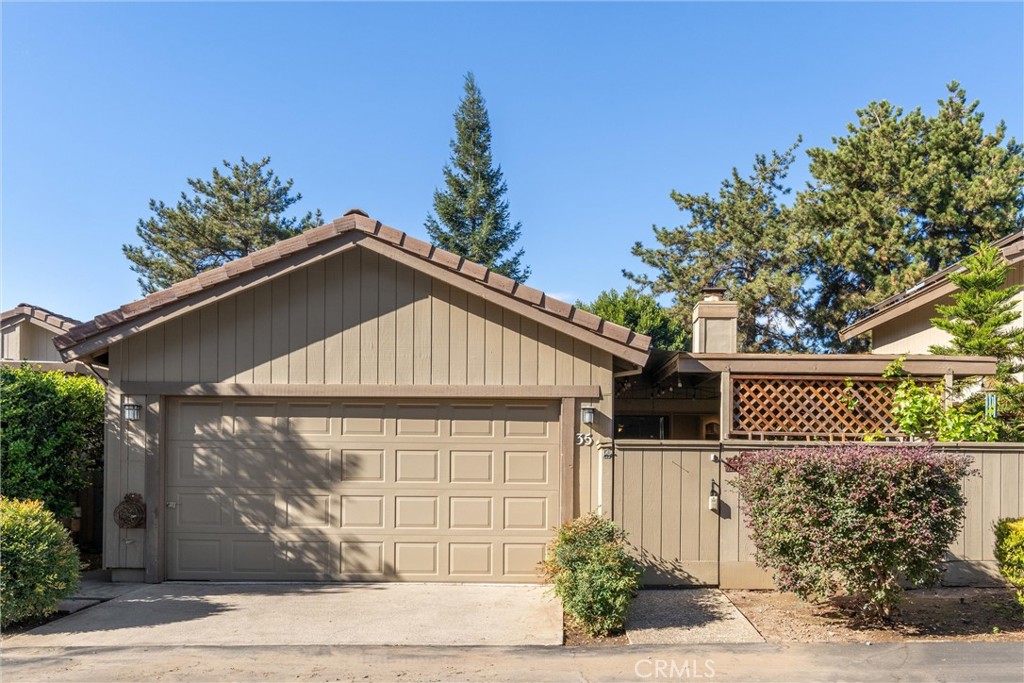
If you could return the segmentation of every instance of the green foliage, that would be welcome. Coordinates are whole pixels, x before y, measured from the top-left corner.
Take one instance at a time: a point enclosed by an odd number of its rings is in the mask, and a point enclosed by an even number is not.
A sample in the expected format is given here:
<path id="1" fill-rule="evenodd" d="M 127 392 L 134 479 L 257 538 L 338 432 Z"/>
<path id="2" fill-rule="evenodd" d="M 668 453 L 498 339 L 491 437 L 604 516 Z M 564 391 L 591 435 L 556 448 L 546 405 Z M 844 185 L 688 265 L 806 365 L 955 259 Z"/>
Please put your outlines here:
<path id="1" fill-rule="evenodd" d="M 651 336 L 653 348 L 672 350 L 687 350 L 689 343 L 688 330 L 676 321 L 662 308 L 654 297 L 632 287 L 627 287 L 621 294 L 614 289 L 603 291 L 590 305 L 577 301 L 575 306 L 595 314 L 606 320 L 626 327 L 638 333 Z"/>
<path id="2" fill-rule="evenodd" d="M 446 191 L 434 191 L 434 215 L 428 215 L 425 226 L 433 244 L 523 283 L 529 277 L 530 269 L 522 262 L 524 250 L 520 248 L 509 257 L 504 255 L 514 248 L 521 235 L 521 223 L 510 223 L 508 200 L 504 199 L 507 188 L 500 165 L 494 166 L 491 151 L 491 128 L 485 101 L 472 73 L 465 75 L 464 95 L 454 116 L 456 136 L 451 142 L 451 158 L 443 170 Z"/>
<path id="3" fill-rule="evenodd" d="M 756 551 L 757 565 L 774 572 L 776 586 L 805 598 L 829 599 L 841 594 L 852 595 L 862 607 L 862 614 L 869 618 L 887 617 L 903 595 L 901 579 L 915 586 L 933 584 L 941 574 L 937 564 L 963 523 L 965 500 L 960 481 L 971 473 L 969 456 L 940 454 L 925 446 L 901 447 L 849 445 L 801 449 L 781 449 L 742 453 L 728 463 L 740 473 L 733 483 L 739 492 Z"/>
<path id="4" fill-rule="evenodd" d="M 622 631 L 629 605 L 638 590 L 641 572 L 636 562 L 626 551 L 626 534 L 611 521 L 592 513 L 561 526 L 554 540 L 549 544 L 544 565 L 545 579 L 553 585 L 554 593 L 560 597 L 565 611 L 571 619 L 593 636 L 601 636 Z"/>
<path id="5" fill-rule="evenodd" d="M 89 484 L 89 474 L 98 467 L 102 457 L 104 390 L 96 380 L 82 376 L 34 370 L 26 364 L 19 368 L 0 367 L 0 465 L 3 475 L 0 479 L 0 493 L 8 497 L 43 501 L 49 510 L 60 516 L 69 515 L 75 494 Z"/>
<path id="6" fill-rule="evenodd" d="M 1008 441 L 1024 441 L 1024 388 L 1013 375 L 1024 370 L 1024 333 L 1019 306 L 1013 299 L 1023 290 L 1020 285 L 1007 285 L 1010 267 L 998 248 L 984 243 L 962 262 L 962 270 L 950 274 L 949 278 L 959 289 L 952 295 L 953 304 L 936 306 L 938 317 L 931 319 L 932 324 L 950 335 L 950 344 L 931 346 L 930 351 L 936 354 L 990 356 L 997 358 L 996 377 L 983 379 L 981 388 L 996 392 L 999 410 L 1000 439 Z M 975 414 L 984 414 L 984 393 L 978 391 L 978 382 L 972 379 L 958 385 L 958 393 L 964 396 L 964 409 Z"/>
<path id="7" fill-rule="evenodd" d="M 994 554 L 999 566 L 1000 572 L 1016 590 L 1016 598 L 1019 604 L 1024 608 L 1024 518 L 1013 519 L 1005 518 L 999 520 L 994 524 L 995 538 L 995 545 Z"/>
<path id="8" fill-rule="evenodd" d="M 242 157 L 238 165 L 223 161 L 227 174 L 214 167 L 210 181 L 196 178 L 186 179 L 192 193 L 183 192 L 174 208 L 151 199 L 149 207 L 154 216 L 139 220 L 136 230 L 143 246 L 123 245 L 122 250 L 131 263 L 131 269 L 140 275 L 138 281 L 144 293 L 154 292 L 261 249 L 322 223 L 320 212 L 308 213 L 301 218 L 285 217 L 285 212 L 302 198 L 301 194 L 291 195 L 293 180 L 282 182 L 269 167 L 269 156 L 253 163 Z"/>
<path id="9" fill-rule="evenodd" d="M 741 350 L 755 352 L 803 350 L 802 337 L 796 333 L 800 316 L 800 292 L 805 281 L 800 266 L 806 245 L 802 234 L 794 229 L 791 211 L 781 204 L 781 198 L 790 191 L 783 185 L 799 142 L 783 152 L 756 156 L 752 174 L 744 177 L 734 168 L 730 178 L 723 181 L 717 196 L 671 192 L 671 198 L 688 217 L 687 225 L 671 228 L 653 227 L 658 247 L 646 247 L 640 242 L 635 243 L 631 253 L 656 272 L 653 277 L 624 271 L 625 276 L 656 294 L 671 293 L 674 297 L 673 317 L 680 321 L 690 321 L 694 304 L 701 299 L 701 290 L 711 284 L 726 287 L 727 296 L 739 303 L 738 340 Z"/>
<path id="10" fill-rule="evenodd" d="M 20 501 L 0 496 L 0 625 L 4 626 L 29 618 L 46 616 L 53 613 L 61 600 L 77 591 L 79 580 L 79 555 L 67 532 L 40 501 Z"/>
<path id="11" fill-rule="evenodd" d="M 1001 121 L 992 133 L 985 132 L 977 101 L 967 102 L 965 91 L 954 81 L 934 117 L 925 115 L 919 108 L 907 113 L 886 101 L 874 102 L 857 112 L 858 122 L 847 125 L 847 136 L 833 138 L 834 149 L 815 148 L 808 151 L 813 182 L 799 197 L 795 208 L 802 230 L 813 236 L 808 269 L 818 283 L 807 304 L 809 333 L 818 347 L 835 350 L 866 349 L 865 338 L 840 344 L 837 333 L 883 298 L 904 290 L 927 275 L 964 257 L 975 242 L 995 240 L 1024 227 L 1024 152 L 1012 137 L 1007 141 L 1005 126 Z"/>
<path id="12" fill-rule="evenodd" d="M 973 411 L 962 405 L 946 405 L 943 386 L 919 384 L 903 369 L 904 361 L 902 357 L 889 365 L 883 373 L 884 377 L 892 379 L 900 378 L 893 391 L 892 413 L 901 432 L 911 437 L 946 442 L 989 442 L 999 440 L 999 424 L 981 412 Z"/>

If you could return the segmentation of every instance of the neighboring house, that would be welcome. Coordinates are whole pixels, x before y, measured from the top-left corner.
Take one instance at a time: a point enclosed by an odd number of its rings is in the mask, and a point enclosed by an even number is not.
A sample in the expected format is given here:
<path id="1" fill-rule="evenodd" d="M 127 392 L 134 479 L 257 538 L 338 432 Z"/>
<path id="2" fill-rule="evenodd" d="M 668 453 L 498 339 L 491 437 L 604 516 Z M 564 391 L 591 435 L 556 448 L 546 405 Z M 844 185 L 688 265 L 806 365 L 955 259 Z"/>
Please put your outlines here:
<path id="1" fill-rule="evenodd" d="M 936 306 L 954 303 L 951 296 L 957 289 L 948 276 L 961 268 L 958 263 L 939 271 L 908 290 L 884 300 L 873 307 L 863 318 L 840 332 L 840 340 L 845 341 L 864 334 L 871 334 L 873 354 L 928 354 L 930 346 L 948 343 L 950 339 L 947 333 L 934 327 L 930 320 L 938 316 Z M 995 243 L 1011 266 L 1008 285 L 1024 285 L 1024 232 L 1016 232 Z M 1014 299 L 1021 325 L 1024 325 L 1024 291 Z"/>
<path id="2" fill-rule="evenodd" d="M 753 570 L 734 501 L 723 487 L 723 448 L 753 439 L 855 439 L 892 426 L 879 384 L 885 356 L 774 356 L 736 353 L 736 304 L 712 292 L 694 308 L 694 353 L 650 350 L 650 339 L 374 221 L 358 209 L 346 216 L 100 316 L 69 331 L 55 342 L 65 360 L 109 365 L 105 508 L 120 522 L 104 536 L 104 557 L 116 580 L 317 580 L 527 582 L 538 580 L 537 565 L 557 524 L 592 510 L 604 511 L 628 528 L 655 582 L 763 586 L 763 575 Z M 993 359 L 913 356 L 906 363 L 918 377 L 936 379 L 992 373 Z M 849 409 L 847 378 L 854 378 L 859 408 Z M 722 495 L 723 508 L 708 504 L 709 492 Z"/>
<path id="3" fill-rule="evenodd" d="M 9 366 L 19 366 L 25 362 L 45 370 L 57 370 L 94 376 L 92 372 L 82 363 L 74 361 L 65 364 L 53 343 L 54 337 L 64 334 L 81 322 L 53 312 L 39 306 L 22 303 L 0 315 L 0 362 Z M 97 368 L 99 373 L 105 373 L 105 368 Z"/>

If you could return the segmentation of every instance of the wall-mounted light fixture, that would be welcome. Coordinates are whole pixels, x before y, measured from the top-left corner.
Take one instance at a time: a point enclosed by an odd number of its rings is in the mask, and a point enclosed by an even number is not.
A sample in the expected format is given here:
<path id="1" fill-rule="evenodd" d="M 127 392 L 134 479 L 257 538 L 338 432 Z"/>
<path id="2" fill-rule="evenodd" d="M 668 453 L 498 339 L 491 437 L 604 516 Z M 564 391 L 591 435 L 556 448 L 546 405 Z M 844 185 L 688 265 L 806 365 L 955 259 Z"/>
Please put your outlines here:
<path id="1" fill-rule="evenodd" d="M 591 407 L 583 407 L 581 411 L 581 419 L 583 424 L 589 425 L 594 423 L 596 413 L 595 408 Z"/>
<path id="2" fill-rule="evenodd" d="M 122 409 L 124 418 L 129 421 L 138 421 L 141 417 L 141 405 L 131 402 L 127 402 L 123 404 Z"/>

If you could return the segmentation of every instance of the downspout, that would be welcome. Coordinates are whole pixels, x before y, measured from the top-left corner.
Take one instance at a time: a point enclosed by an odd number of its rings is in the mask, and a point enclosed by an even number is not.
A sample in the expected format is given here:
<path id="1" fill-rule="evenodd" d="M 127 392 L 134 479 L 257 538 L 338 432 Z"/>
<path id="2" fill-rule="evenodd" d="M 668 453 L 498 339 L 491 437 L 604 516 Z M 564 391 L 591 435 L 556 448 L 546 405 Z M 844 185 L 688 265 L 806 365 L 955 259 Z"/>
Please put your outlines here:
<path id="1" fill-rule="evenodd" d="M 109 380 L 105 379 L 98 373 L 90 362 L 82 359 L 77 362 L 79 362 L 89 369 L 89 370 L 104 387 L 109 387 Z"/>

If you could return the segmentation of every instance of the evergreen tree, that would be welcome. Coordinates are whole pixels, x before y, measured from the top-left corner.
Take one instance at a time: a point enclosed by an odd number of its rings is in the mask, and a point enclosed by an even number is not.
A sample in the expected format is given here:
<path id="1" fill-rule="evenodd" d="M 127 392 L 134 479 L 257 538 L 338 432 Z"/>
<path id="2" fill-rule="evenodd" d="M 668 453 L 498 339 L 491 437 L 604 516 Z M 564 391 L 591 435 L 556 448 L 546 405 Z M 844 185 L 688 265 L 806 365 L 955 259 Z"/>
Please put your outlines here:
<path id="1" fill-rule="evenodd" d="M 788 191 L 783 182 L 793 161 L 798 142 L 783 152 L 756 156 L 752 174 L 744 177 L 734 168 L 730 178 L 723 181 L 717 197 L 671 192 L 671 198 L 689 217 L 687 225 L 671 228 L 654 226 L 658 247 L 646 247 L 638 241 L 631 252 L 656 271 L 654 277 L 624 271 L 625 276 L 656 294 L 670 293 L 674 295 L 673 317 L 684 324 L 690 321 L 694 304 L 701 299 L 701 290 L 710 284 L 726 287 L 727 297 L 739 303 L 738 340 L 741 350 L 755 352 L 798 351 L 803 349 L 800 333 L 800 294 L 804 281 L 800 266 L 805 248 L 804 237 L 794 229 L 790 210 L 779 202 Z"/>
<path id="2" fill-rule="evenodd" d="M 425 226 L 433 244 L 521 282 L 529 277 L 530 269 L 522 263 L 524 251 L 521 247 L 510 256 L 506 256 L 515 246 L 521 235 L 521 223 L 510 224 L 508 201 L 504 199 L 507 188 L 500 165 L 494 166 L 491 151 L 491 128 L 484 99 L 472 73 L 465 75 L 464 95 L 454 116 L 456 136 L 451 142 L 451 157 L 443 172 L 446 189 L 434 191 L 434 215 L 428 215 Z"/>
<path id="3" fill-rule="evenodd" d="M 322 223 L 320 211 L 297 218 L 284 216 L 288 209 L 302 198 L 301 194 L 291 194 L 293 180 L 282 182 L 269 167 L 270 157 L 254 162 L 248 162 L 243 156 L 238 164 L 223 163 L 226 173 L 214 167 L 211 180 L 192 178 L 186 179 L 192 193 L 183 192 L 174 208 L 151 198 L 149 207 L 154 215 L 147 219 L 140 219 L 136 230 L 143 246 L 123 245 L 123 252 L 131 263 L 131 269 L 140 275 L 138 281 L 144 293 L 151 293 L 263 248 Z"/>
<path id="4" fill-rule="evenodd" d="M 1024 154 L 1013 138 L 1006 140 L 1005 124 L 1000 123 L 991 134 L 985 132 L 977 101 L 968 104 L 965 91 L 954 81 L 934 118 L 924 115 L 919 108 L 907 113 L 885 101 L 873 102 L 858 112 L 858 123 L 848 125 L 846 137 L 833 138 L 834 149 L 815 148 L 808 151 L 813 182 L 798 198 L 796 217 L 815 249 L 808 254 L 808 270 L 817 285 L 806 306 L 811 344 L 823 350 L 866 350 L 867 340 L 863 338 L 840 344 L 837 333 L 866 312 L 875 303 L 910 286 L 932 272 L 962 259 L 973 243 L 996 240 L 1024 226 Z"/>
<path id="5" fill-rule="evenodd" d="M 1006 285 L 1011 268 L 996 247 L 984 243 L 962 262 L 962 270 L 950 274 L 949 278 L 959 289 L 952 295 L 953 304 L 936 306 L 938 317 L 931 319 L 933 326 L 950 334 L 950 343 L 929 347 L 932 354 L 990 356 L 997 358 L 997 370 L 994 378 L 987 378 L 985 388 L 996 391 L 1004 440 L 1021 440 L 1024 436 L 1024 388 L 1014 375 L 1024 370 L 1024 329 L 1017 297 L 1024 288 L 1018 285 Z M 972 391 L 965 402 L 979 412 L 984 409 L 981 396 Z M 969 381 L 964 388 L 973 390 L 977 385 Z"/>
<path id="6" fill-rule="evenodd" d="M 632 287 L 627 287 L 621 294 L 614 289 L 602 292 L 590 305 L 577 301 L 576 306 L 599 316 L 604 319 L 631 329 L 635 332 L 652 337 L 653 348 L 672 350 L 687 350 L 689 339 L 687 328 L 677 322 L 662 308 L 654 297 Z"/>

